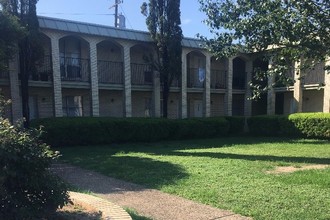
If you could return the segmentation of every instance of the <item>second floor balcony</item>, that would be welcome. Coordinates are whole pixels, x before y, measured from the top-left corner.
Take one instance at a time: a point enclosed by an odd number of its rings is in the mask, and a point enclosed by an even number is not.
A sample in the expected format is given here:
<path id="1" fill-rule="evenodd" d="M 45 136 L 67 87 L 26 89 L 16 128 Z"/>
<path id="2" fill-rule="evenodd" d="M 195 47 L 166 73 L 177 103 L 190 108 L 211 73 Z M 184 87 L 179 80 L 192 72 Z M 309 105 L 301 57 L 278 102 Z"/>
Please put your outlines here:
<path id="1" fill-rule="evenodd" d="M 205 69 L 201 68 L 188 68 L 187 77 L 187 87 L 190 88 L 204 88 L 205 77 L 206 71 L 205 73 Z"/>
<path id="2" fill-rule="evenodd" d="M 153 75 L 152 66 L 148 64 L 131 63 L 131 79 L 132 85 L 152 85 L 153 81 Z"/>
<path id="3" fill-rule="evenodd" d="M 110 84 L 123 84 L 124 73 L 123 68 L 123 62 L 104 61 L 100 60 L 98 62 L 98 77 L 99 83 Z"/>
<path id="4" fill-rule="evenodd" d="M 90 80 L 90 64 L 89 59 L 85 59 L 68 57 L 60 57 L 60 65 L 61 77 L 62 81 L 72 81 L 85 82 L 89 82 Z"/>
<path id="5" fill-rule="evenodd" d="M 315 72 L 310 72 L 306 74 L 306 75 L 301 78 L 303 86 L 304 85 L 312 85 L 314 84 L 321 85 L 325 83 L 325 74 L 327 74 L 323 71 L 313 71 Z"/>
<path id="6" fill-rule="evenodd" d="M 226 88 L 227 80 L 227 72 L 224 70 L 211 70 L 211 85 L 210 85 L 212 89 L 224 89 Z"/>
<path id="7" fill-rule="evenodd" d="M 50 56 L 45 56 L 40 60 L 38 61 L 37 66 L 37 71 L 30 76 L 30 80 L 35 81 L 52 81 L 53 74 L 52 67 L 52 57 Z"/>
<path id="8" fill-rule="evenodd" d="M 9 72 L 7 71 L 0 71 L 0 79 L 9 79 Z"/>

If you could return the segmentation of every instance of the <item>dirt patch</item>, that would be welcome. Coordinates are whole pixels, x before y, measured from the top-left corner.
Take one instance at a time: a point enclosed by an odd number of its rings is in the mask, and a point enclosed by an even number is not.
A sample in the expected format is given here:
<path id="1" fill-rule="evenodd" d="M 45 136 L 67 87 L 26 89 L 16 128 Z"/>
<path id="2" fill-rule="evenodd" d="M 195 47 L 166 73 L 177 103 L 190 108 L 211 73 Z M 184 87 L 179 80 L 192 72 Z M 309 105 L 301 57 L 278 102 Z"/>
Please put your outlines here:
<path id="1" fill-rule="evenodd" d="M 279 166 L 275 168 L 276 169 L 270 171 L 266 171 L 267 174 L 277 174 L 286 173 L 290 173 L 302 170 L 319 169 L 324 169 L 328 167 L 329 167 L 329 165 L 319 164 L 315 165 L 308 165 L 299 167 L 289 166 Z"/>

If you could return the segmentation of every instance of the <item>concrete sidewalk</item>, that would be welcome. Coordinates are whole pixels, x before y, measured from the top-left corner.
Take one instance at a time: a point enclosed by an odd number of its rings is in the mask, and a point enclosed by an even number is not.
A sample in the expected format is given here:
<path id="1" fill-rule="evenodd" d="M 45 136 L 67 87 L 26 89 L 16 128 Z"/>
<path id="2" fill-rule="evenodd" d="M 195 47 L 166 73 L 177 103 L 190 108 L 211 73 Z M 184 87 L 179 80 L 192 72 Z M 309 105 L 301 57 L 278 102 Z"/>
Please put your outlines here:
<path id="1" fill-rule="evenodd" d="M 71 165 L 63 164 L 53 164 L 52 171 L 71 184 L 85 190 L 88 190 L 100 197 L 105 199 L 122 207 L 132 208 L 137 211 L 140 215 L 149 217 L 155 220 L 197 220 L 236 219 L 252 219 L 233 213 L 234 212 L 219 209 L 206 205 L 155 190 L 145 188 L 139 185 L 130 183 L 102 175 L 92 171 L 82 169 Z"/>

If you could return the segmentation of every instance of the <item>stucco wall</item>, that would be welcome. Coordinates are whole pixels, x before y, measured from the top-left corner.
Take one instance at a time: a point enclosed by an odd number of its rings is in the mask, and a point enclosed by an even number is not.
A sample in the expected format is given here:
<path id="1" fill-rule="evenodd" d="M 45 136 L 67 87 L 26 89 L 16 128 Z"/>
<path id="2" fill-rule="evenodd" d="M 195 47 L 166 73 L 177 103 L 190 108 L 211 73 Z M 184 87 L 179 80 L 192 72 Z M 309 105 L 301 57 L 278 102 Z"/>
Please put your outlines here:
<path id="1" fill-rule="evenodd" d="M 323 89 L 321 90 L 307 90 L 303 91 L 303 112 L 322 112 L 323 110 L 323 104 L 324 98 L 323 100 L 324 95 L 324 91 Z"/>
<path id="2" fill-rule="evenodd" d="M 100 102 L 100 116 L 107 117 L 124 117 L 123 110 L 124 110 L 123 103 L 124 99 L 122 91 L 116 91 L 100 90 L 99 94 Z"/>
<path id="3" fill-rule="evenodd" d="M 30 88 L 29 92 L 29 96 L 33 96 L 37 97 L 37 101 L 38 115 L 39 118 L 44 118 L 53 117 L 54 115 L 54 108 L 53 103 L 54 105 L 53 97 L 53 93 L 52 88 Z"/>

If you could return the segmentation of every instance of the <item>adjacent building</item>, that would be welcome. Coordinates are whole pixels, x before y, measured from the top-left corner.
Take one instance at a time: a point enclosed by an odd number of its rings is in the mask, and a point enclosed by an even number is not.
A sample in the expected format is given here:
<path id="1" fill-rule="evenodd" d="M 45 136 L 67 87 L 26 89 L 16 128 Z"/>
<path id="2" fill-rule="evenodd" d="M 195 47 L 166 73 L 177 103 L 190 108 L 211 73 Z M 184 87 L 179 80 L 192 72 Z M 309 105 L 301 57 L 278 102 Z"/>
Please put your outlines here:
<path id="1" fill-rule="evenodd" d="M 46 17 L 39 17 L 39 22 L 42 34 L 42 44 L 44 48 L 44 57 L 38 65 L 38 70 L 30 77 L 29 86 L 30 118 L 94 116 L 123 117 L 162 117 L 161 83 L 157 74 L 146 61 L 146 57 L 155 56 L 150 33 Z M 268 68 L 268 64 L 250 54 L 242 54 L 225 59 L 218 60 L 201 47 L 201 43 L 198 39 L 184 38 L 182 42 L 183 50 L 182 59 L 182 75 L 180 79 L 175 80 L 170 90 L 168 109 L 169 118 L 209 117 L 238 115 L 242 116 L 284 114 L 288 114 L 296 112 L 330 112 L 330 74 L 326 74 L 323 68 L 324 64 L 320 64 L 313 70 L 291 76 L 297 80 L 289 86 L 278 85 L 263 95 L 259 101 L 252 101 L 247 99 L 251 94 L 248 84 L 253 78 L 253 68 Z M 0 73 L 0 84 L 2 92 L 6 97 L 11 99 L 12 103 L 7 112 L 9 117 L 14 121 L 22 117 L 18 60 L 13 59 L 10 63 L 10 71 Z M 272 84 L 273 80 L 269 79 L 265 83 Z"/>

